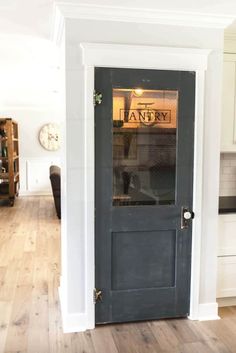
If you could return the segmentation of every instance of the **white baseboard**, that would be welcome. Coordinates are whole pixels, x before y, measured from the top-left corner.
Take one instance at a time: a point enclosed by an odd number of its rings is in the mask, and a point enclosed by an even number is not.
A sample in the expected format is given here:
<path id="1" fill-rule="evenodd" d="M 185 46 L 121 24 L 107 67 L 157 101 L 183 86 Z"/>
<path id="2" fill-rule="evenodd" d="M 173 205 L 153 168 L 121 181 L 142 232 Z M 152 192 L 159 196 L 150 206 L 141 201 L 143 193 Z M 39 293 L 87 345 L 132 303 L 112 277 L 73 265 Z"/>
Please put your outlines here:
<path id="1" fill-rule="evenodd" d="M 68 306 L 65 302 L 65 297 L 63 294 L 62 286 L 57 289 L 59 290 L 59 294 L 61 309 L 62 322 L 63 332 L 66 333 L 84 332 L 88 329 L 92 329 L 95 327 L 88 327 L 88 321 L 87 314 L 85 313 L 69 313 L 67 309 Z"/>
<path id="2" fill-rule="evenodd" d="M 225 297 L 223 298 L 217 298 L 217 302 L 219 307 L 234 306 L 236 306 L 236 297 Z"/>
<path id="3" fill-rule="evenodd" d="M 216 302 L 212 303 L 199 304 L 199 309 L 198 320 L 201 321 L 215 320 L 219 320 L 220 318 L 218 315 L 218 303 Z"/>

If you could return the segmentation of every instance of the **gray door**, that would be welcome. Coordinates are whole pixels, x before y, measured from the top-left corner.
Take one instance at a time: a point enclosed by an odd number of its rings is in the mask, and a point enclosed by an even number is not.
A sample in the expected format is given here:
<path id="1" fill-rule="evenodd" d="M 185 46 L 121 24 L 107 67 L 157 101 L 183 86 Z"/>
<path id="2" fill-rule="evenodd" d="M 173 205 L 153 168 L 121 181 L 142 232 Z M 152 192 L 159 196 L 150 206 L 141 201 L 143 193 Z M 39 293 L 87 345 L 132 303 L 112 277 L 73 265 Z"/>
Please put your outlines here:
<path id="1" fill-rule="evenodd" d="M 95 90 L 102 94 L 102 103 L 95 106 L 96 206 L 96 288 L 102 292 L 102 296 L 96 305 L 96 323 L 123 322 L 187 316 L 189 312 L 191 256 L 192 213 L 187 211 L 192 211 L 194 135 L 195 86 L 195 72 L 129 69 L 95 68 Z"/>

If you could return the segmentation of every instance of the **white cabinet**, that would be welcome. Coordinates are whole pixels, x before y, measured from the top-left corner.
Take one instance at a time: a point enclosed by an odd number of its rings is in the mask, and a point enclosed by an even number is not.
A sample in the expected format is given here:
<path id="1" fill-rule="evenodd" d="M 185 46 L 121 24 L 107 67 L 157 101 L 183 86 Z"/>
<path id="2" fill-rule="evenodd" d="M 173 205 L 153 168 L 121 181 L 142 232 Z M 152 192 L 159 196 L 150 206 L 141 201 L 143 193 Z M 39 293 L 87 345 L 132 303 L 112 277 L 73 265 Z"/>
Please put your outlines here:
<path id="1" fill-rule="evenodd" d="M 235 297 L 236 295 L 236 256 L 226 256 L 222 257 L 218 257 L 218 274 L 217 293 L 217 298 Z"/>
<path id="2" fill-rule="evenodd" d="M 221 152 L 236 152 L 236 54 L 224 54 L 223 80 L 223 88 L 222 95 L 223 93 L 222 108 L 221 136 Z"/>
<path id="3" fill-rule="evenodd" d="M 218 250 L 218 268 L 217 291 L 217 297 L 220 298 L 232 297 L 236 297 L 236 214 L 227 214 L 219 216 L 219 227 Z"/>

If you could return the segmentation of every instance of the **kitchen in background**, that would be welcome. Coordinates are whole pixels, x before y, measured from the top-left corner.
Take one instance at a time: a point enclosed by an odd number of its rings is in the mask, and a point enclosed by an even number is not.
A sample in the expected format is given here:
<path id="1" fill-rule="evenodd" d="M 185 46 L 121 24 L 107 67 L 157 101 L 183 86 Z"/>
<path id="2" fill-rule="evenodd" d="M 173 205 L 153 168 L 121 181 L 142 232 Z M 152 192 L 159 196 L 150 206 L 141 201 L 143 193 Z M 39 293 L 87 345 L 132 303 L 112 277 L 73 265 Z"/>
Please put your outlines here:
<path id="1" fill-rule="evenodd" d="M 220 166 L 220 196 L 235 196 L 236 198 L 236 153 L 221 153 Z"/>
<path id="2" fill-rule="evenodd" d="M 219 306 L 236 305 L 236 36 L 232 40 L 231 36 L 225 39 L 224 67 L 223 74 L 223 87 L 221 141 L 220 176 L 219 195 L 219 223 L 218 246 L 218 258 L 217 299 Z"/>

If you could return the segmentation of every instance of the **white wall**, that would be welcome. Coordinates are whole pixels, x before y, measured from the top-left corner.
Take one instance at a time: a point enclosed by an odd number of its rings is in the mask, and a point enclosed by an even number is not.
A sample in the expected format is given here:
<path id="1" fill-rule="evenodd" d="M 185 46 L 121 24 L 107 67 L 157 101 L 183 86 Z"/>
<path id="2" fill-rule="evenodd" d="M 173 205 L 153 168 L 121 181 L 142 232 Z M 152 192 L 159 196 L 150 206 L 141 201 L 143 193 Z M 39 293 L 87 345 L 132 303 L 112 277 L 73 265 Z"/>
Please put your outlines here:
<path id="1" fill-rule="evenodd" d="M 209 48 L 213 50 L 209 58 L 209 68 L 206 74 L 206 85 L 204 155 L 203 188 L 204 197 L 203 204 L 206 214 L 203 225 L 202 244 L 202 259 L 200 295 L 201 303 L 215 307 L 212 315 L 216 315 L 216 247 L 218 212 L 217 207 L 218 203 L 219 169 L 219 149 L 221 85 L 223 30 L 180 27 L 148 24 L 124 23 L 87 20 L 79 20 L 67 19 L 65 28 L 66 38 L 66 100 L 67 142 L 66 146 L 67 170 L 63 180 L 63 184 L 65 188 L 63 203 L 66 204 L 67 220 L 63 222 L 63 236 L 67 251 L 62 254 L 62 260 L 64 271 L 61 284 L 62 292 L 66 293 L 65 297 L 67 314 L 72 314 L 81 317 L 81 329 L 86 320 L 87 309 L 85 302 L 85 252 L 84 226 L 85 212 L 84 187 L 85 183 L 83 166 L 84 156 L 80 148 L 84 138 L 84 123 L 83 119 L 84 109 L 83 74 L 83 68 L 81 64 L 81 52 L 79 42 L 94 42 L 182 47 Z"/>
<path id="2" fill-rule="evenodd" d="M 61 82 L 62 70 L 60 70 L 60 57 L 58 48 L 54 47 L 51 41 L 29 36 L 9 35 L 0 35 L 0 75 L 1 79 L 0 96 L 0 117 L 10 117 L 16 120 L 19 125 L 20 170 L 20 194 L 46 194 L 51 193 L 48 172 L 49 166 L 53 163 L 60 164 L 60 159 L 61 151 L 51 152 L 44 149 L 40 144 L 38 138 L 39 131 L 43 124 L 51 122 L 61 123 L 64 117 L 61 106 Z"/>

